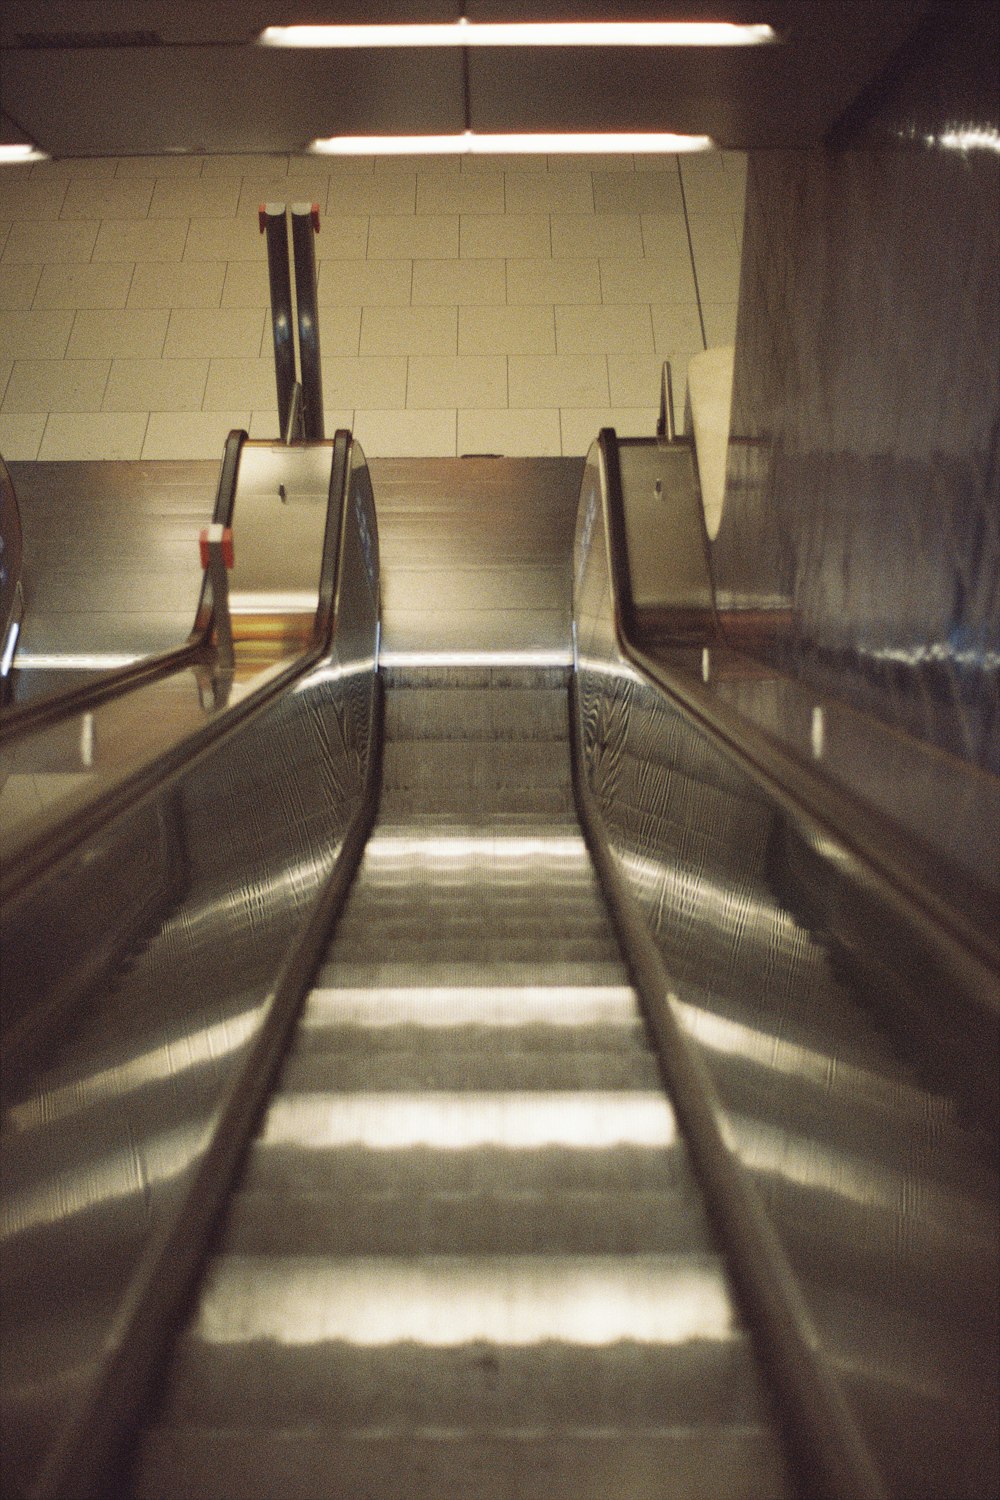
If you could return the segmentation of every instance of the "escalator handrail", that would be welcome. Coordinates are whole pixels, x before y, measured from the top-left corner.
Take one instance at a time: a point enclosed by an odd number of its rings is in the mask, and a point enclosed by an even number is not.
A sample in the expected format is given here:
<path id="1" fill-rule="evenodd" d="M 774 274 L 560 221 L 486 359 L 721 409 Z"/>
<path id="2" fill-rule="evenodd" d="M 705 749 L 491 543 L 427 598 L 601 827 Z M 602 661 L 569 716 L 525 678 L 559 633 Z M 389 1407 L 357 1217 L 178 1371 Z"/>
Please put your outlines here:
<path id="1" fill-rule="evenodd" d="M 335 601 L 338 588 L 346 514 L 350 502 L 352 435 L 346 430 L 337 431 L 333 443 L 327 519 L 320 572 L 320 598 L 313 644 L 236 704 L 149 761 L 18 851 L 17 860 L 6 859 L 0 873 L 0 904 L 26 893 L 35 880 L 44 880 L 55 864 L 113 819 L 164 784 L 183 767 L 214 748 L 288 687 L 291 682 L 313 669 L 328 654 L 335 627 Z M 124 674 L 128 680 L 115 688 L 109 697 L 144 687 L 150 679 L 142 673 Z M 165 667 L 157 676 L 184 669 L 197 657 L 188 646 L 177 653 L 172 667 Z M 80 707 L 62 708 L 64 698 L 53 703 L 53 718 L 42 722 L 42 728 L 80 711 Z M 234 434 L 233 485 L 244 433 Z M 211 631 L 211 614 L 205 604 L 206 630 Z M 203 584 L 203 601 L 209 584 Z M 229 483 L 225 465 L 223 478 Z"/>
<path id="2" fill-rule="evenodd" d="M 819 1500 L 886 1500 L 885 1488 L 839 1387 L 821 1353 L 811 1319 L 796 1278 L 759 1197 L 726 1139 L 723 1111 L 707 1069 L 687 1039 L 671 1005 L 671 979 L 643 913 L 619 871 L 604 820 L 585 773 L 576 678 L 571 679 L 573 785 L 578 814 L 629 973 L 654 1042 L 657 1061 L 732 1276 L 784 1414 L 789 1449 L 804 1494 Z"/>
<path id="3" fill-rule="evenodd" d="M 23 565 L 23 530 L 17 498 L 8 469 L 0 456 L 0 651 L 4 650 L 8 636 L 8 631 L 14 622 L 20 600 Z"/>
<path id="4" fill-rule="evenodd" d="M 828 1500 L 850 1495 L 858 1500 L 884 1500 L 887 1488 L 821 1346 L 796 1277 L 760 1197 L 728 1140 L 724 1113 L 708 1071 L 680 1025 L 672 1003 L 673 981 L 641 907 L 620 871 L 602 811 L 588 780 L 576 669 L 571 680 L 571 739 L 574 793 L 579 816 L 629 972 L 651 1031 L 661 1072 L 756 1343 L 785 1413 L 790 1455 L 804 1494 Z M 616 648 L 631 668 L 673 699 L 634 650 L 624 630 L 628 593 L 623 502 L 615 432 L 604 428 L 598 440 L 599 486 L 607 549 L 609 608 Z M 582 559 L 574 559 L 574 578 L 580 578 Z"/>
<path id="5" fill-rule="evenodd" d="M 67 717 L 90 710 L 107 701 L 140 686 L 206 660 L 210 649 L 213 617 L 210 587 L 206 575 L 202 579 L 194 625 L 186 642 L 169 650 L 145 656 L 125 667 L 102 674 L 97 681 L 64 693 L 52 695 L 18 706 L 13 706 L 0 716 L 0 746 L 26 734 L 48 727 Z M 231 525 L 240 456 L 248 435 L 243 429 L 233 429 L 227 437 L 212 515 L 213 524 Z"/>
<path id="6" fill-rule="evenodd" d="M 607 538 L 613 624 L 617 648 L 630 667 L 704 733 L 775 801 L 822 837 L 835 839 L 849 854 L 881 897 L 938 957 L 945 971 L 955 977 L 971 1007 L 981 1008 L 991 1026 L 1000 1021 L 1000 941 L 918 878 L 924 860 L 902 830 L 890 819 L 784 747 L 696 681 L 648 655 L 630 631 L 631 606 L 622 486 L 615 431 L 604 428 L 598 438 L 602 494 Z"/>
<path id="7" fill-rule="evenodd" d="M 270 986 L 265 1019 L 227 1088 L 213 1136 L 196 1168 L 180 1209 L 160 1224 L 146 1250 L 115 1325 L 115 1340 L 106 1342 L 87 1397 L 48 1455 L 31 1493 L 35 1500 L 94 1500 L 117 1487 L 138 1417 L 144 1406 L 213 1241 L 220 1215 L 275 1081 L 305 997 L 355 873 L 377 811 L 381 773 L 381 693 L 376 661 L 373 657 L 375 728 L 358 802 L 326 878 L 306 912 Z M 335 649 L 339 610 L 345 584 L 345 550 L 354 473 L 354 447 L 350 434 L 340 430 L 335 437 L 330 492 L 341 500 L 335 517 L 329 516 L 323 556 L 331 561 L 326 594 L 331 604 L 320 644 L 309 656 L 314 665 Z M 363 533 L 362 548 L 369 573 L 376 551 Z M 359 506 L 358 521 L 366 531 Z"/>

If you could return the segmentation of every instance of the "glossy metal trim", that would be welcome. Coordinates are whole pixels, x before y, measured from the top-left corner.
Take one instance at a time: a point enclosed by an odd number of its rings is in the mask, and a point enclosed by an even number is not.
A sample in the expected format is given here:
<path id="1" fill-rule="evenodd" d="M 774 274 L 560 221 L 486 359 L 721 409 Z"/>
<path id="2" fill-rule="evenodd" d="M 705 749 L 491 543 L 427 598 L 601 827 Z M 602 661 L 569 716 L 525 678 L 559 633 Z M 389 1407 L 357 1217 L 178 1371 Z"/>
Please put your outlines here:
<path id="1" fill-rule="evenodd" d="M 212 607 L 211 591 L 206 575 L 203 579 L 193 627 L 186 643 L 170 651 L 142 657 L 131 665 L 104 673 L 96 683 L 13 708 L 0 718 L 0 745 L 29 732 L 35 732 L 62 719 L 90 709 L 114 697 L 179 670 L 209 660 Z M 230 525 L 241 452 L 248 435 L 244 430 L 233 429 L 227 437 L 213 511 L 213 524 Z"/>
<path id="2" fill-rule="evenodd" d="M 663 364 L 661 374 L 660 410 L 656 430 L 657 436 L 672 443 L 676 436 L 673 400 L 672 372 L 670 362 L 666 360 Z"/>
<path id="3" fill-rule="evenodd" d="M 329 498 L 323 548 L 324 563 L 321 569 L 315 630 L 318 638 L 327 640 L 332 629 L 335 612 L 335 593 L 340 575 L 345 514 L 343 504 L 336 505 L 334 500 L 350 491 L 351 436 L 347 429 L 338 429 L 334 436 L 329 488 Z"/>

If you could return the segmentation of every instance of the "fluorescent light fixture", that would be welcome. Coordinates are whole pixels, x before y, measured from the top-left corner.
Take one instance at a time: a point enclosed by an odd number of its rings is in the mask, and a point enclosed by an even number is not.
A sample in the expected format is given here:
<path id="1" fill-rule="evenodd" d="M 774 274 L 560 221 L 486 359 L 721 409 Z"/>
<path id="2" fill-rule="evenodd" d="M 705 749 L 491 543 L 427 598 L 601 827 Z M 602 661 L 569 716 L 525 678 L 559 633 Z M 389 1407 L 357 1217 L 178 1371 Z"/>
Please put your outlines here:
<path id="1" fill-rule="evenodd" d="M 455 135 L 381 136 L 341 136 L 317 139 L 310 143 L 309 150 L 319 154 L 351 156 L 466 154 L 541 154 L 672 153 L 707 151 L 715 148 L 711 137 L 662 133 L 581 133 L 481 134 L 467 131 Z"/>
<path id="2" fill-rule="evenodd" d="M 486 23 L 462 19 L 453 22 L 428 24 L 297 25 L 267 27 L 258 38 L 259 44 L 272 47 L 325 48 L 485 47 L 567 47 L 571 46 L 690 47 L 724 47 L 766 45 L 779 40 L 771 25 L 722 22 L 627 22 L 623 21 Z"/>
<path id="3" fill-rule="evenodd" d="M 46 153 L 29 143 L 0 143 L 0 165 L 9 164 L 13 165 L 30 163 L 49 159 Z"/>

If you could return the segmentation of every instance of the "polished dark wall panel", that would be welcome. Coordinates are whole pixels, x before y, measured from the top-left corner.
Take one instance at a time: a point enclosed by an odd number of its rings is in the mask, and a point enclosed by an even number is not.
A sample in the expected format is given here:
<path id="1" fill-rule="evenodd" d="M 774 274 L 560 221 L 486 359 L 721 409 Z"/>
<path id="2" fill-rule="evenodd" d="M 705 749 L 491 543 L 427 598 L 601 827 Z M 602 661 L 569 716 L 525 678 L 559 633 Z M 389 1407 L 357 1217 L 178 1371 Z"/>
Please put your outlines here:
<path id="1" fill-rule="evenodd" d="M 845 698 L 970 761 L 1000 772 L 1000 108 L 996 58 L 1000 53 L 1000 29 L 993 8 L 953 4 L 928 23 L 880 85 L 861 99 L 830 147 L 813 151 L 750 154 L 726 508 L 713 557 L 722 602 L 776 606 L 784 626 L 759 650 L 820 690 Z"/>

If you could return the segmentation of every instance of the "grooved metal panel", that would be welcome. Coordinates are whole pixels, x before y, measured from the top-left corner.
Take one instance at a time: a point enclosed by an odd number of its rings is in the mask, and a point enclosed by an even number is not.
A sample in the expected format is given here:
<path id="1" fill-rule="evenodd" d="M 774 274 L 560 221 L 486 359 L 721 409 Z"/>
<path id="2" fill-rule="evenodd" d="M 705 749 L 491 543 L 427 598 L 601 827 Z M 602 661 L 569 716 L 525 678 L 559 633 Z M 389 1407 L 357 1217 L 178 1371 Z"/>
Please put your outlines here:
<path id="1" fill-rule="evenodd" d="M 20 504 L 23 522 L 26 613 L 20 652 L 145 654 L 182 644 L 192 626 L 202 577 L 198 546 L 198 530 L 211 520 L 220 462 L 214 461 L 10 463 L 9 467 Z"/>
<path id="2" fill-rule="evenodd" d="M 557 654 L 568 661 L 570 625 L 569 559 L 581 470 L 580 460 L 466 458 L 459 461 L 382 459 L 371 462 L 383 560 L 383 653 L 430 652 L 440 656 L 504 652 Z"/>

